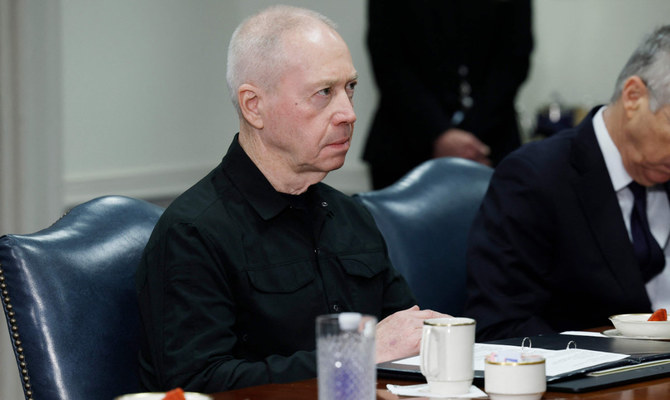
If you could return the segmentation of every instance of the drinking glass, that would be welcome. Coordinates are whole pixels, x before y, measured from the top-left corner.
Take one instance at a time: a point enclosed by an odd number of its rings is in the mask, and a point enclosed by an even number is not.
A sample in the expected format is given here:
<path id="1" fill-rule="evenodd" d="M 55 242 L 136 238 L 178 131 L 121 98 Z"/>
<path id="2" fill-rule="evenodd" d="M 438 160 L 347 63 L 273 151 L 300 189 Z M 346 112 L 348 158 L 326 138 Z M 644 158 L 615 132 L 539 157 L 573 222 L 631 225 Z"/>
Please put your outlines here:
<path id="1" fill-rule="evenodd" d="M 375 317 L 358 313 L 342 313 L 318 316 L 316 320 L 316 334 L 318 385 L 318 400 L 340 400 L 344 399 L 371 400 L 376 399 L 375 333 L 377 321 Z"/>

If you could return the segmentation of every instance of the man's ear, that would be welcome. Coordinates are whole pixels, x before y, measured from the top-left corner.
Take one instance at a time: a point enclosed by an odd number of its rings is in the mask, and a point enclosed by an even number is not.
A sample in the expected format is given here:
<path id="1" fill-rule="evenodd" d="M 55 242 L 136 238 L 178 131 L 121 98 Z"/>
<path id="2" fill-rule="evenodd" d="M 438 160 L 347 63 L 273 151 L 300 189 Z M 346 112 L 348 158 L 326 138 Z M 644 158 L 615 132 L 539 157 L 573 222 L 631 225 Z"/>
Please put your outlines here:
<path id="1" fill-rule="evenodd" d="M 250 84 L 242 84 L 239 88 L 237 94 L 241 112 L 245 120 L 252 126 L 257 129 L 262 129 L 264 124 L 263 122 L 261 110 L 261 93 L 258 87 L 256 87 Z"/>
<path id="2" fill-rule="evenodd" d="M 628 78 L 624 83 L 621 98 L 627 117 L 632 118 L 633 114 L 642 108 L 645 103 L 648 103 L 649 99 L 649 91 L 643 80 L 638 76 L 635 75 Z"/>

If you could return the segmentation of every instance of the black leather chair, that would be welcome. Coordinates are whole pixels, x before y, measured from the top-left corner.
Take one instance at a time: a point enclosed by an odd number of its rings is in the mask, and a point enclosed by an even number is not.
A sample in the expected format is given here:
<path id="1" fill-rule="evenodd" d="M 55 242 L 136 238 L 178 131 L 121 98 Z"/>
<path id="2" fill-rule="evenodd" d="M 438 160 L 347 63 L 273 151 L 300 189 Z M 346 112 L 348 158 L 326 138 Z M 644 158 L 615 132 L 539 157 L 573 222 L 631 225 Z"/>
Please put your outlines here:
<path id="1" fill-rule="evenodd" d="M 456 316 L 462 315 L 466 296 L 466 245 L 469 229 L 487 189 L 493 170 L 483 165 L 464 159 L 447 157 L 429 160 L 418 166 L 394 184 L 383 189 L 361 193 L 355 195 L 371 213 L 387 243 L 390 257 L 395 267 L 406 279 L 422 308 L 429 308 Z"/>
<path id="2" fill-rule="evenodd" d="M 30 235 L 5 235 L 0 238 L 0 283 L 4 309 L 23 384 L 26 399 L 49 400 L 110 400 L 119 394 L 139 391 L 137 351 L 139 346 L 139 314 L 134 286 L 134 277 L 141 253 L 163 208 L 144 201 L 120 196 L 108 196 L 95 199 L 75 207 L 49 228 Z"/>

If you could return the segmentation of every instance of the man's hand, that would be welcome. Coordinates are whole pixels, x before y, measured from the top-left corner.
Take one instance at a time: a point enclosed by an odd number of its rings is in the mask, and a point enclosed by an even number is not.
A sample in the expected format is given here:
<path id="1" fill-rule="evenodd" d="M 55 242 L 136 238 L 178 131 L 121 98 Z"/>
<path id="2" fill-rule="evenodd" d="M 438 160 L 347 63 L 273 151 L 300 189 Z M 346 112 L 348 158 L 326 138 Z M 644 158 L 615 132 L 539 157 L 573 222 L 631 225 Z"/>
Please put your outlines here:
<path id="1" fill-rule="evenodd" d="M 414 306 L 406 310 L 399 311 L 387 317 L 378 323 L 376 329 L 376 363 L 384 362 L 416 355 L 419 353 L 422 330 L 424 320 L 432 318 L 450 317 L 449 315 L 430 310 L 420 310 L 418 306 Z"/>
<path id="2" fill-rule="evenodd" d="M 488 157 L 490 154 L 490 148 L 482 142 L 472 133 L 464 130 L 454 128 L 448 130 L 443 133 L 435 140 L 433 158 L 444 157 L 459 157 L 468 159 L 490 166 L 491 162 Z"/>

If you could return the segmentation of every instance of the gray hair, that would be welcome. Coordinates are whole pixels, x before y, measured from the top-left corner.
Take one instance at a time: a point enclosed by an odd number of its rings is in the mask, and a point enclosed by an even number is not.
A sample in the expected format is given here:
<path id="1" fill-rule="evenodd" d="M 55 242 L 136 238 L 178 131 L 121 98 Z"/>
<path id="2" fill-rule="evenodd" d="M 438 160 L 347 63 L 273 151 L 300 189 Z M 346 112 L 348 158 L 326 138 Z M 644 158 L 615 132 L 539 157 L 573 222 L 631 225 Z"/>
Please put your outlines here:
<path id="1" fill-rule="evenodd" d="M 616 102 L 621 96 L 623 89 L 624 82 L 630 77 L 635 75 L 640 77 L 644 82 L 650 93 L 650 108 L 654 113 L 662 106 L 670 103 L 670 25 L 665 25 L 657 29 L 645 38 L 631 56 L 619 76 L 617 80 L 614 93 L 611 99 L 612 103 Z"/>
<path id="2" fill-rule="evenodd" d="M 228 47 L 226 79 L 231 99 L 237 111 L 241 115 L 240 107 L 237 96 L 237 90 L 243 83 L 251 83 L 267 89 L 274 87 L 283 72 L 286 61 L 283 49 L 285 44 L 283 40 L 286 34 L 321 22 L 336 31 L 336 23 L 319 13 L 311 10 L 290 6 L 278 5 L 269 7 L 247 18 L 237 27 L 232 36 Z"/>

